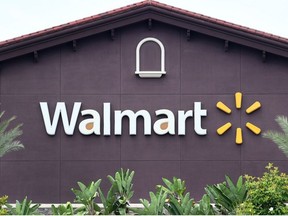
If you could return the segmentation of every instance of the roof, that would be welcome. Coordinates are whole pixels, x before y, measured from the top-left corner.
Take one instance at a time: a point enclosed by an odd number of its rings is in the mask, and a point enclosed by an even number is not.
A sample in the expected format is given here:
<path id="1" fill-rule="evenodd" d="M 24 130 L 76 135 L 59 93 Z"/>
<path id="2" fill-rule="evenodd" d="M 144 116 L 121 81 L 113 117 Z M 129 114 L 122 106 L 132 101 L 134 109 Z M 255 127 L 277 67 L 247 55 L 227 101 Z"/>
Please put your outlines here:
<path id="1" fill-rule="evenodd" d="M 222 39 L 252 47 L 265 51 L 288 57 L 288 38 L 278 36 L 246 27 L 221 20 L 161 3 L 153 0 L 147 0 L 133 4 L 103 13 L 78 20 L 54 27 L 32 33 L 11 39 L 0 42 L 0 61 L 20 55 L 35 51 L 70 41 L 101 32 L 117 28 L 143 20 L 148 19 L 158 20 L 164 22 L 190 30 L 214 36 Z"/>

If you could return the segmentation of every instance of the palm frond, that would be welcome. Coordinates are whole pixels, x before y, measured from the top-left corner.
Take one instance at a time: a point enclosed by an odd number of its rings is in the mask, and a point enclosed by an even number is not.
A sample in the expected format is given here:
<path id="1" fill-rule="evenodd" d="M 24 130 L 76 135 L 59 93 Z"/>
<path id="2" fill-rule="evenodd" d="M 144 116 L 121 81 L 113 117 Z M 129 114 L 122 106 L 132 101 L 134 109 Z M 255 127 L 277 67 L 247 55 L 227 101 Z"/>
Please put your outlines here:
<path id="1" fill-rule="evenodd" d="M 277 116 L 275 120 L 279 125 L 283 131 L 283 132 L 272 131 L 270 130 L 262 134 L 263 138 L 265 138 L 269 139 L 274 142 L 283 153 L 288 157 L 288 121 L 287 117 L 283 116 Z"/>
<path id="2" fill-rule="evenodd" d="M 5 145 L 1 148 L 0 149 L 0 157 L 2 157 L 6 154 L 13 151 L 17 151 L 23 149 L 24 147 L 25 146 L 21 143 L 19 142 L 21 141 L 15 141 L 9 144 L 10 145 Z"/>
<path id="3" fill-rule="evenodd" d="M 20 150 L 24 148 L 24 145 L 18 140 L 16 139 L 23 133 L 21 129 L 22 124 L 20 124 L 13 128 L 7 131 L 7 129 L 9 126 L 10 122 L 14 120 L 16 118 L 14 115 L 13 117 L 7 120 L 4 120 L 0 122 L 0 157 L 2 157 L 6 154 L 12 151 L 16 151 Z M 3 116 L 4 112 L 1 112 L 0 114 L 0 118 Z"/>
<path id="4" fill-rule="evenodd" d="M 283 131 L 285 135 L 287 135 L 288 137 L 288 120 L 286 116 L 277 116 L 275 120 L 279 125 Z"/>

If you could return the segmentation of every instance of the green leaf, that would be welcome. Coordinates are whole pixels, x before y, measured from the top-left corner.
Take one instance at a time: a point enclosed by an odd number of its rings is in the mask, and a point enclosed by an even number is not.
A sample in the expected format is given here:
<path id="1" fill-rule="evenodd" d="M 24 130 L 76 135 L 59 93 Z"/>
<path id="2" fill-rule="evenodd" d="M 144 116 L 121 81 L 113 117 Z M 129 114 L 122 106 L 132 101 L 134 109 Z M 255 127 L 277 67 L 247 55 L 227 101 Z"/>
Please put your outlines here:
<path id="1" fill-rule="evenodd" d="M 122 186 L 121 180 L 122 182 L 120 174 L 117 172 L 115 175 L 115 180 L 116 180 L 119 193 L 122 194 L 123 193 Z"/>
<path id="2" fill-rule="evenodd" d="M 288 120 L 286 116 L 277 116 L 275 120 L 279 125 L 285 134 L 288 134 Z"/>
<path id="3" fill-rule="evenodd" d="M 112 176 L 108 175 L 107 177 L 111 184 L 112 184 L 116 181 L 115 180 Z"/>
<path id="4" fill-rule="evenodd" d="M 82 192 L 84 192 L 86 190 L 86 186 L 82 183 L 81 182 L 77 182 L 78 185 Z"/>
<path id="5" fill-rule="evenodd" d="M 13 117 L 7 120 L 4 120 L 0 122 L 0 157 L 1 157 L 8 153 L 12 151 L 16 151 L 20 150 L 24 148 L 24 145 L 18 140 L 17 139 L 21 134 L 22 136 L 22 130 L 20 129 L 22 125 L 23 124 L 20 124 L 13 128 L 7 131 L 7 129 L 9 125 L 16 117 L 14 115 Z M 0 115 L 0 119 L 3 116 L 4 112 L 3 111 Z"/>
<path id="6" fill-rule="evenodd" d="M 162 178 L 163 182 L 165 183 L 169 190 L 170 188 L 171 190 L 173 183 L 172 185 L 172 181 L 171 183 L 168 179 L 164 178 Z"/>
<path id="7" fill-rule="evenodd" d="M 144 208 L 149 209 L 149 205 L 150 205 L 148 201 L 149 200 L 144 199 L 140 199 L 140 202 L 143 204 Z M 150 195 L 150 197 L 151 197 L 151 196 Z"/>
<path id="8" fill-rule="evenodd" d="M 284 133 L 282 133 L 274 131 L 268 131 L 262 134 L 263 137 L 272 140 L 284 154 L 288 157 L 288 121 L 286 116 L 277 116 L 275 120 L 281 128 Z"/>
<path id="9" fill-rule="evenodd" d="M 226 180 L 232 193 L 236 194 L 237 193 L 237 189 L 233 183 L 230 177 L 226 175 L 225 176 Z"/>
<path id="10" fill-rule="evenodd" d="M 16 210 L 15 208 L 16 212 L 19 212 L 19 214 L 23 214 L 21 207 L 21 205 L 19 201 L 17 199 L 16 202 Z M 13 212 L 13 214 L 17 214 L 15 213 Z"/>
<path id="11" fill-rule="evenodd" d="M 100 198 L 104 208 L 105 210 L 107 208 L 106 203 L 106 199 L 102 192 L 100 188 L 99 187 L 99 192 Z"/>
<path id="12" fill-rule="evenodd" d="M 243 179 L 241 175 L 238 179 L 238 180 L 236 185 L 238 189 L 241 188 L 242 188 L 243 184 Z"/>
<path id="13" fill-rule="evenodd" d="M 173 197 L 170 198 L 170 203 L 171 207 L 173 210 L 174 214 L 179 215 L 183 215 L 183 210 L 178 202 L 178 200 Z"/>
<path id="14" fill-rule="evenodd" d="M 100 186 L 102 179 L 98 179 L 100 180 L 97 180 L 95 184 L 94 185 L 94 186 L 96 190 L 97 192 L 97 190 Z"/>

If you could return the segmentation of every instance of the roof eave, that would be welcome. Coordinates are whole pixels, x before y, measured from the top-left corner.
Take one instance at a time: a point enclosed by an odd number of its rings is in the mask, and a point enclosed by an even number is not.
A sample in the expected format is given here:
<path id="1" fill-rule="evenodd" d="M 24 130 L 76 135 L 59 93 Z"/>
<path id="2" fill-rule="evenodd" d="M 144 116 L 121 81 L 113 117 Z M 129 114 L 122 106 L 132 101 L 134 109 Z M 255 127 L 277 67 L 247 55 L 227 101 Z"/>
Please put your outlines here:
<path id="1" fill-rule="evenodd" d="M 99 33 L 114 29 L 130 24 L 141 21 L 146 18 L 145 16 L 149 17 L 147 14 L 147 8 L 140 8 L 132 11 L 128 11 L 122 14 L 116 14 L 112 16 L 108 16 L 92 22 L 74 26 L 69 28 L 43 35 L 23 40 L 16 43 L 13 43 L 3 47 L 0 47 L 0 61 L 2 61 L 18 56 L 33 52 L 39 50 L 58 45 L 89 36 Z"/>
<path id="2" fill-rule="evenodd" d="M 177 26 L 186 29 L 201 33 L 233 42 L 271 53 L 286 57 L 288 57 L 288 43 L 272 39 L 259 35 L 228 26 L 194 17 L 192 17 L 182 13 L 152 5 L 145 5 L 142 7 L 138 7 L 132 10 L 125 11 L 125 12 L 104 17 L 95 21 L 78 25 L 43 35 L 26 39 L 0 48 L 0 61 L 2 61 L 39 50 L 65 43 L 95 34 L 113 29 L 116 29 L 121 27 L 148 19 L 152 19 Z"/>
<path id="3" fill-rule="evenodd" d="M 166 13 L 161 12 L 158 7 L 154 10 L 160 12 L 161 16 L 167 16 L 172 19 L 168 23 L 179 27 L 208 35 L 239 44 L 257 49 L 275 54 L 281 56 L 288 57 L 288 43 L 283 41 L 271 39 L 264 36 L 237 29 L 237 24 L 235 26 L 236 28 L 230 27 L 213 22 L 211 22 L 188 16 L 182 14 L 165 11 Z M 161 17 L 156 16 L 155 19 L 161 21 Z"/>

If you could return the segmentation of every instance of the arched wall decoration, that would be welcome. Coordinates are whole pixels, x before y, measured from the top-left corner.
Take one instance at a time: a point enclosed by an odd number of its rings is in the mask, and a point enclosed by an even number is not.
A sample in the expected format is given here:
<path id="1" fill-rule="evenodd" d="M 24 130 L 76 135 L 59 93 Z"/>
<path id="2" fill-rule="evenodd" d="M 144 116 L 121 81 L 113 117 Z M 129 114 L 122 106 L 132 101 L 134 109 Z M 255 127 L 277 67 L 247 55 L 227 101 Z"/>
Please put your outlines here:
<path id="1" fill-rule="evenodd" d="M 152 37 L 148 37 L 141 40 L 138 44 L 136 48 L 136 69 L 135 74 L 138 74 L 140 78 L 159 78 L 164 74 L 166 74 L 165 67 L 165 49 L 161 41 L 157 39 Z M 159 71 L 141 71 L 140 68 L 140 53 L 141 47 L 144 43 L 148 42 L 151 41 L 156 43 L 159 45 L 161 52 L 161 70 Z"/>

